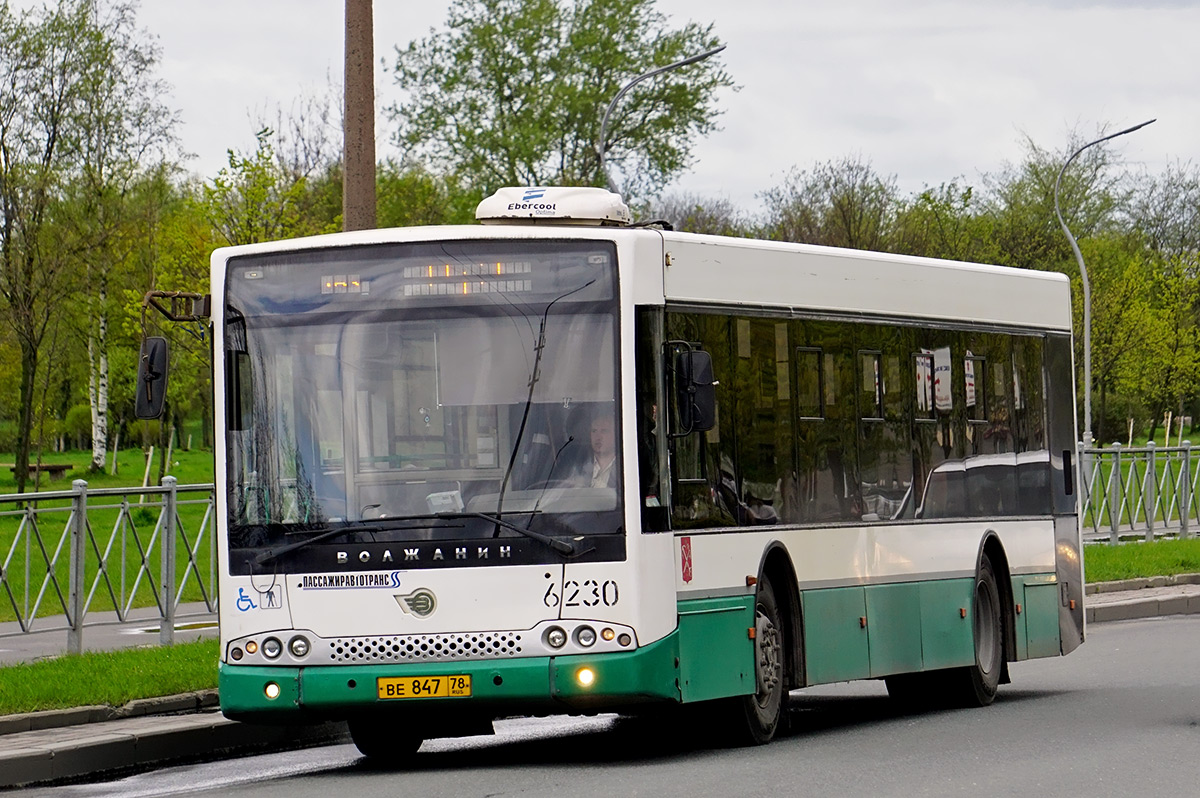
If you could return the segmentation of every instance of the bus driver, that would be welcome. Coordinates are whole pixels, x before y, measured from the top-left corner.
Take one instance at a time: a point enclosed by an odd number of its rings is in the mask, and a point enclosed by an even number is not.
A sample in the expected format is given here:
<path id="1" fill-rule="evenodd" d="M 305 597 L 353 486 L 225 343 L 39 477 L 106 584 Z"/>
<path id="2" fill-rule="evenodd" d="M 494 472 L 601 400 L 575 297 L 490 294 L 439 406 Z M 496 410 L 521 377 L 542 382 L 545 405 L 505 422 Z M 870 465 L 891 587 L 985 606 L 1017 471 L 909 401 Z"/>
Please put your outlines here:
<path id="1" fill-rule="evenodd" d="M 612 415 L 599 413 L 592 420 L 590 432 L 591 457 L 578 465 L 571 475 L 570 482 L 577 487 L 588 487 L 617 488 L 617 482 L 615 432 L 615 421 Z"/>

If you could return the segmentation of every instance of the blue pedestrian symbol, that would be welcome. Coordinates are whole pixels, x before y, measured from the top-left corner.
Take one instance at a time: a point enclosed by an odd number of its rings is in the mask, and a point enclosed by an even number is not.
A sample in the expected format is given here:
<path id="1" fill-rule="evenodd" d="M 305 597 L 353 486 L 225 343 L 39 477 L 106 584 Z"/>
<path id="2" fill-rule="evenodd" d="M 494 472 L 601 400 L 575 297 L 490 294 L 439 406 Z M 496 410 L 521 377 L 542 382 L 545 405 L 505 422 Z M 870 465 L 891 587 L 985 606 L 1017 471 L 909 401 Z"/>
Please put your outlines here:
<path id="1" fill-rule="evenodd" d="M 256 608 L 256 606 L 251 598 L 246 593 L 244 588 L 239 588 L 239 593 L 236 604 L 238 610 L 244 612 Z"/>

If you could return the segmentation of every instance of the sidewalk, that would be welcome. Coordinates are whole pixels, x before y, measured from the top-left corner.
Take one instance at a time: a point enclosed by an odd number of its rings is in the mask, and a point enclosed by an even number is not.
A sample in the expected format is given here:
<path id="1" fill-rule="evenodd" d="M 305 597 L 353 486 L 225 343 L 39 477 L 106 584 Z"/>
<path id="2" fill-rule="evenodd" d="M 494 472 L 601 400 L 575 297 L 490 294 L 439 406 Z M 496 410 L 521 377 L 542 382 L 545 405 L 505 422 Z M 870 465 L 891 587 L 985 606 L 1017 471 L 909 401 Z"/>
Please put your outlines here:
<path id="1" fill-rule="evenodd" d="M 1200 574 L 1184 574 L 1174 577 L 1160 577 L 1093 584 L 1086 586 L 1084 603 L 1087 622 L 1092 623 L 1182 614 L 1200 614 Z"/>
<path id="2" fill-rule="evenodd" d="M 310 727 L 256 727 L 224 719 L 218 712 L 216 690 L 134 702 L 121 708 L 91 707 L 0 717 L 0 789 L 32 783 L 62 780 L 110 771 L 143 769 L 175 762 L 211 760 L 228 755 L 243 755 L 346 742 L 348 738 L 344 724 L 331 723 Z M 1200 614 L 1200 573 L 1177 577 L 1087 585 L 1085 607 L 1087 622 L 1095 623 L 1179 614 Z M 41 632 L 21 641 L 21 658 L 27 661 L 61 653 L 65 645 L 65 632 Z M 101 638 L 106 644 L 134 646 L 157 640 L 152 635 L 115 628 Z M 0 648 L 13 653 L 13 638 L 0 638 Z"/>

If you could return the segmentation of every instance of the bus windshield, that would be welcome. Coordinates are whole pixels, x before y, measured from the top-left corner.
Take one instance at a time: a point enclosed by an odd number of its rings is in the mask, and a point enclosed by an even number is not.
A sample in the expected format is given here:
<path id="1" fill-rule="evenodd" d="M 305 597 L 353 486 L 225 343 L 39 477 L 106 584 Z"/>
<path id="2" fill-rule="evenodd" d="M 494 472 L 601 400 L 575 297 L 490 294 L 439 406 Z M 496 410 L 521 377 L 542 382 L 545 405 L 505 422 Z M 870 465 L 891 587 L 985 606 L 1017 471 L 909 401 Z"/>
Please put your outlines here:
<path id="1" fill-rule="evenodd" d="M 231 260 L 227 283 L 225 352 L 227 501 L 231 549 L 247 552 L 296 551 L 288 565 L 304 570 L 299 543 L 308 538 L 386 542 L 475 540 L 490 537 L 580 540 L 622 532 L 620 433 L 617 405 L 615 250 L 609 242 L 467 242 L 375 246 Z M 546 556 L 585 549 L 583 545 L 544 546 Z"/>

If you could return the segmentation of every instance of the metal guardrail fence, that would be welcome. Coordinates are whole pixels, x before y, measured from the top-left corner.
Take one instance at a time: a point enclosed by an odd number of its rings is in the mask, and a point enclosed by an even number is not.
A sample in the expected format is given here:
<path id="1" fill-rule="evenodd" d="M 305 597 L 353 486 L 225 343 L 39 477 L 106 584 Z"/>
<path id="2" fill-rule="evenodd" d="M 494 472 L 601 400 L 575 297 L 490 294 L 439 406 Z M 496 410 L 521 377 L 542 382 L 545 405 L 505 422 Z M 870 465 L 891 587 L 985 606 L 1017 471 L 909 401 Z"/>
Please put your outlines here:
<path id="1" fill-rule="evenodd" d="M 178 620 L 197 618 L 216 620 L 216 544 L 214 530 L 214 485 L 180 485 L 168 475 L 159 487 L 89 489 L 85 480 L 75 480 L 70 490 L 0 495 L 0 623 L 0 638 L 38 631 L 67 631 L 69 653 L 81 652 L 85 627 L 128 622 L 134 609 L 157 607 L 160 643 L 171 644 Z"/>
<path id="2" fill-rule="evenodd" d="M 1200 468 L 1194 461 L 1190 442 L 1184 440 L 1180 446 L 1156 446 L 1153 442 L 1144 447 L 1124 447 L 1119 444 L 1104 448 L 1086 448 L 1080 443 L 1083 527 L 1084 541 L 1118 543 L 1124 540 L 1143 539 L 1148 541 L 1161 537 L 1192 537 L 1199 525 L 1200 511 L 1197 490 Z"/>
<path id="3" fill-rule="evenodd" d="M 176 625 L 181 619 L 214 620 L 216 611 L 216 538 L 214 532 L 214 486 L 210 484 L 179 486 L 173 477 L 165 477 L 160 487 L 90 489 L 84 480 L 74 481 L 70 490 L 0 495 L 0 638 L 33 632 L 66 631 L 70 653 L 81 652 L 86 627 L 128 622 L 134 609 L 155 608 L 161 644 L 173 643 Z M 1193 462 L 1190 442 L 1175 446 L 1080 448 L 1083 528 L 1085 541 L 1115 543 L 1168 536 L 1191 537 L 1200 525 L 1200 465 Z"/>

